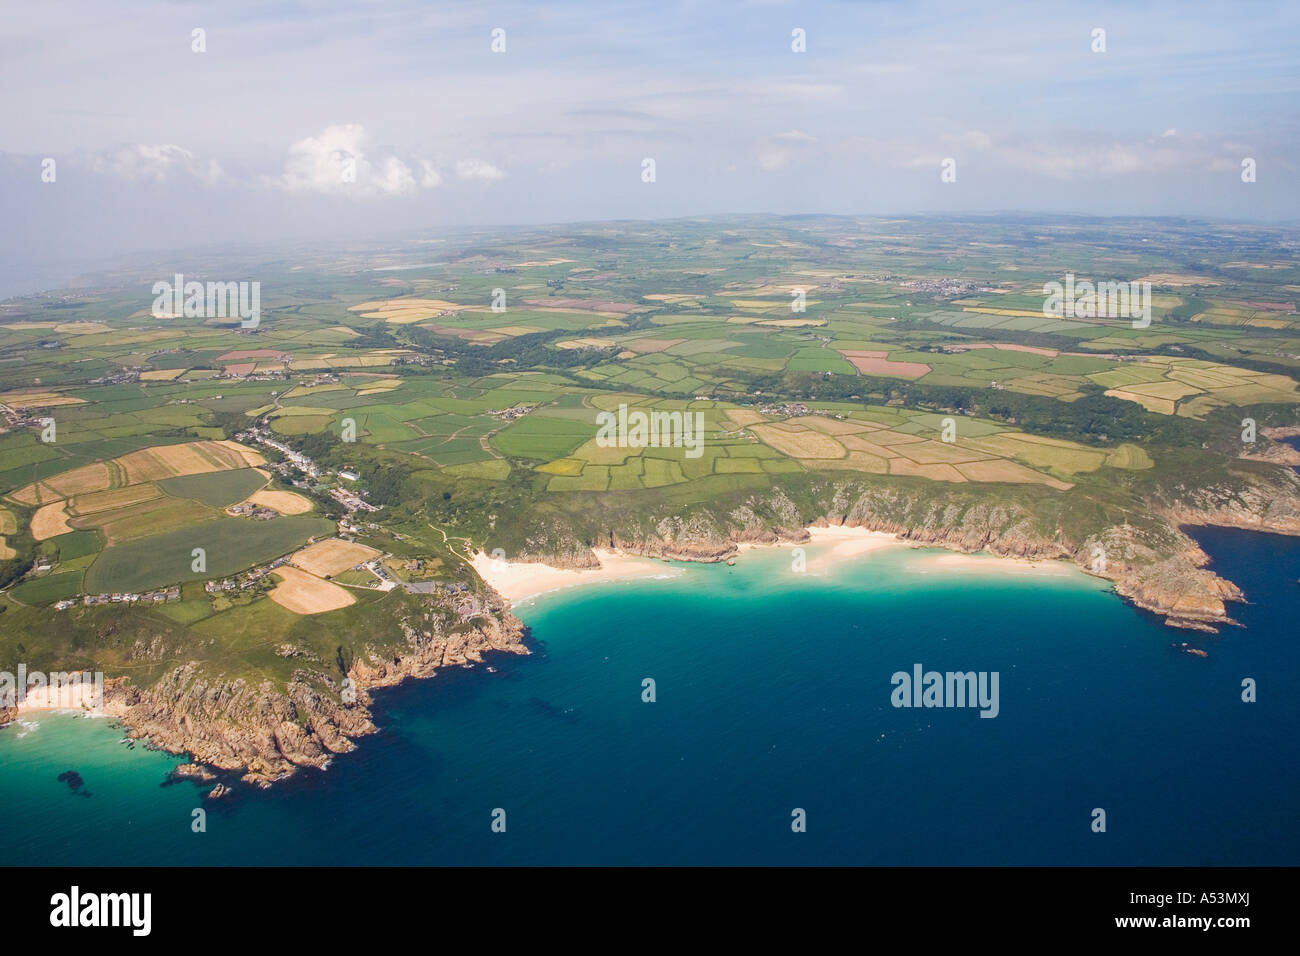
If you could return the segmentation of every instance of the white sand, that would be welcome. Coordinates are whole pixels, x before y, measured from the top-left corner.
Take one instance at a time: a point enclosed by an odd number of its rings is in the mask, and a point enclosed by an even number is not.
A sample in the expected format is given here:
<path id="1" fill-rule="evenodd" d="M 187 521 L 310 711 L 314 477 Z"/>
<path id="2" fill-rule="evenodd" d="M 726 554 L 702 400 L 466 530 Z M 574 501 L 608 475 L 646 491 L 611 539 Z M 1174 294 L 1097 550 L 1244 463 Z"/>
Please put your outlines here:
<path id="1" fill-rule="evenodd" d="M 498 560 L 482 552 L 475 554 L 472 565 L 481 578 L 493 587 L 513 604 L 546 593 L 575 586 L 650 578 L 676 577 L 683 571 L 656 560 L 603 549 L 592 549 L 601 566 L 597 569 L 560 569 L 541 563 L 509 562 Z"/>
<path id="2" fill-rule="evenodd" d="M 778 548 L 788 549 L 803 548 L 808 550 L 805 566 L 805 572 L 816 574 L 849 559 L 883 549 L 909 547 L 908 543 L 891 533 L 874 531 L 859 527 L 841 526 L 809 527 L 810 541 L 803 543 L 782 542 L 777 544 L 741 543 L 737 549 L 742 552 L 759 549 Z"/>
<path id="3" fill-rule="evenodd" d="M 43 687 L 33 687 L 28 689 L 24 700 L 17 702 L 17 708 L 19 715 L 35 712 L 68 709 L 83 711 L 95 711 L 98 702 L 95 684 L 88 680 L 83 682 L 57 688 Z"/>
<path id="4" fill-rule="evenodd" d="M 1054 560 L 1029 560 L 980 554 L 950 553 L 918 555 L 909 562 L 908 569 L 924 573 L 929 571 L 1003 573 L 1055 576 L 1066 576 L 1077 570 L 1066 562 Z"/>
<path id="5" fill-rule="evenodd" d="M 893 549 L 909 547 L 908 543 L 891 533 L 872 531 L 863 528 L 839 526 L 823 528 L 813 527 L 808 529 L 812 545 L 819 546 L 817 553 L 811 556 L 807 564 L 807 570 L 814 573 L 852 558 L 883 549 Z M 821 545 L 830 545 L 822 551 Z"/>

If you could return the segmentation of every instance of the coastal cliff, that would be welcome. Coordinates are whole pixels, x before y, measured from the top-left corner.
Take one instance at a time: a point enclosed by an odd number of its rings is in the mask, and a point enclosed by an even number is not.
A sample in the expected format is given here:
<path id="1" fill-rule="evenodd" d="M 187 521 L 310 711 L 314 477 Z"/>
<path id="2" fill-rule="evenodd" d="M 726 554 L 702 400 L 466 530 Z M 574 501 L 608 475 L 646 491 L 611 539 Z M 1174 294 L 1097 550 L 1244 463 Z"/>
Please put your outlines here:
<path id="1" fill-rule="evenodd" d="M 355 739 L 377 731 L 370 708 L 373 689 L 393 686 L 408 678 L 430 678 L 443 668 L 481 663 L 488 651 L 528 655 L 524 627 L 496 592 L 487 587 L 482 594 L 457 594 L 451 602 L 430 606 L 422 613 L 406 613 L 395 622 L 400 639 L 388 644 L 367 643 L 355 649 L 344 680 L 338 668 L 308 647 L 292 644 L 279 647 L 276 655 L 298 663 L 287 681 L 227 676 L 198 661 L 185 661 L 145 687 L 116 676 L 105 680 L 105 712 L 121 720 L 130 736 L 170 753 L 189 753 L 194 763 L 180 767 L 174 777 L 209 782 L 221 774 L 238 774 L 245 783 L 265 787 L 305 766 L 323 769 L 333 756 L 355 750 Z M 219 783 L 212 797 L 228 791 Z"/>
<path id="2" fill-rule="evenodd" d="M 1061 497 L 999 495 L 999 500 L 959 487 L 939 498 L 930 489 L 856 481 L 817 481 L 799 503 L 781 488 L 749 495 L 726 510 L 701 506 L 684 512 L 616 519 L 591 534 L 586 544 L 654 558 L 706 562 L 730 561 L 742 544 L 800 543 L 807 540 L 805 527 L 842 525 L 889 533 L 920 546 L 1035 560 L 1067 559 L 1086 573 L 1112 581 L 1117 594 L 1135 606 L 1163 617 L 1169 626 L 1214 632 L 1218 625 L 1233 624 L 1227 604 L 1245 600 L 1239 588 L 1207 567 L 1209 556 L 1181 529 L 1185 526 L 1222 526 L 1300 535 L 1300 478 L 1288 469 L 1264 465 L 1205 484 L 1181 482 L 1143 488 L 1139 510 L 1105 508 L 1092 502 L 1068 504 Z M 567 532 L 553 517 L 527 537 L 524 553 L 511 558 L 566 567 L 593 567 L 597 562 L 591 552 L 575 553 L 572 527 Z"/>

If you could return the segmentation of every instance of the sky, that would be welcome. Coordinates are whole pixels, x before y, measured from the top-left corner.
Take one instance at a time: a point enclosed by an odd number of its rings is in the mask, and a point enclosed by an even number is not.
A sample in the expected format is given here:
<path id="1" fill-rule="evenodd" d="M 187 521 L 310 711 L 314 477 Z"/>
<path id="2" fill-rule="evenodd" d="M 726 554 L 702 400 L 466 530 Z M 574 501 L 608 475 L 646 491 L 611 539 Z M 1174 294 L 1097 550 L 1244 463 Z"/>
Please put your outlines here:
<path id="1" fill-rule="evenodd" d="M 1300 3 L 725 2 L 367 2 L 43 2 L 0 6 L 0 295 L 47 289 L 76 266 L 200 244 L 427 236 L 455 227 L 752 213 L 892 214 L 1003 211 L 1196 216 L 1255 222 L 1300 219 Z M 1253 159 L 1255 182 L 1242 182 L 1242 162 Z"/>

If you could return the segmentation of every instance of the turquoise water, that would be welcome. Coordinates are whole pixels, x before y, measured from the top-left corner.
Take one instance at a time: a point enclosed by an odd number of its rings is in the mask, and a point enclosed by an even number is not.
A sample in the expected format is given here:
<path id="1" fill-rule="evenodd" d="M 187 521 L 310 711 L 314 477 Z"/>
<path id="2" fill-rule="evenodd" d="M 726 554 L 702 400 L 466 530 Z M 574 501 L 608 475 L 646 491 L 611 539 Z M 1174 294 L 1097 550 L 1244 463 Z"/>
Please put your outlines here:
<path id="1" fill-rule="evenodd" d="M 1242 585 L 1253 603 L 1235 610 L 1246 626 L 1215 638 L 1176 631 L 1118 601 L 1101 583 L 1077 573 L 1052 577 L 945 568 L 938 552 L 882 551 L 843 561 L 817 575 L 792 575 L 786 551 L 748 552 L 735 567 L 689 565 L 676 578 L 587 587 L 549 595 L 516 610 L 533 628 L 535 654 L 491 660 L 497 671 L 459 670 L 384 693 L 376 713 L 383 730 L 323 773 L 304 771 L 291 781 L 208 807 L 207 833 L 190 831 L 201 791 L 190 783 L 159 786 L 177 758 L 126 746 L 113 722 L 53 713 L 0 733 L 0 863 L 82 864 L 487 863 L 1300 864 L 1299 654 L 1293 622 L 1300 607 L 1300 540 L 1241 532 L 1206 532 L 1202 539 L 1219 569 Z M 983 720 L 974 709 L 895 709 L 890 676 L 917 663 L 928 669 L 999 672 L 1000 714 Z M 1258 703 L 1240 702 L 1242 677 L 1258 681 Z M 1205 660 L 1170 646 L 1187 639 L 1210 652 Z M 1107 833 L 1091 833 L 1091 811 L 1107 811 Z M 807 833 L 791 832 L 792 809 L 807 811 Z M 506 833 L 491 832 L 493 808 L 506 810 Z M 642 679 L 656 681 L 657 702 L 642 702 Z M 85 781 L 78 792 L 57 777 L 75 769 Z"/>

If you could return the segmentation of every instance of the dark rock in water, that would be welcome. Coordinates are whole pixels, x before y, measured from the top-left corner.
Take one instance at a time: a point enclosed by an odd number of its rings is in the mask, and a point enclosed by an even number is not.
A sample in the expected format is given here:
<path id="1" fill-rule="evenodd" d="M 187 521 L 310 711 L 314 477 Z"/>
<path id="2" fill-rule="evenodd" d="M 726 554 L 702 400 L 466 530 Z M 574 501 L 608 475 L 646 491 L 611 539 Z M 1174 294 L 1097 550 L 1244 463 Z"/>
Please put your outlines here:
<path id="1" fill-rule="evenodd" d="M 562 708 L 542 699 L 533 696 L 528 702 L 530 706 L 542 714 L 570 722 L 576 722 L 577 718 L 572 708 Z"/>
<path id="2" fill-rule="evenodd" d="M 160 785 L 164 787 L 187 780 L 198 782 L 209 782 L 216 779 L 216 774 L 203 765 L 195 763 L 177 764 Z"/>
<path id="3" fill-rule="evenodd" d="M 91 796 L 90 792 L 82 790 L 84 781 L 80 774 L 74 770 L 68 770 L 58 775 L 58 781 L 66 783 L 72 792 L 88 797 Z"/>

